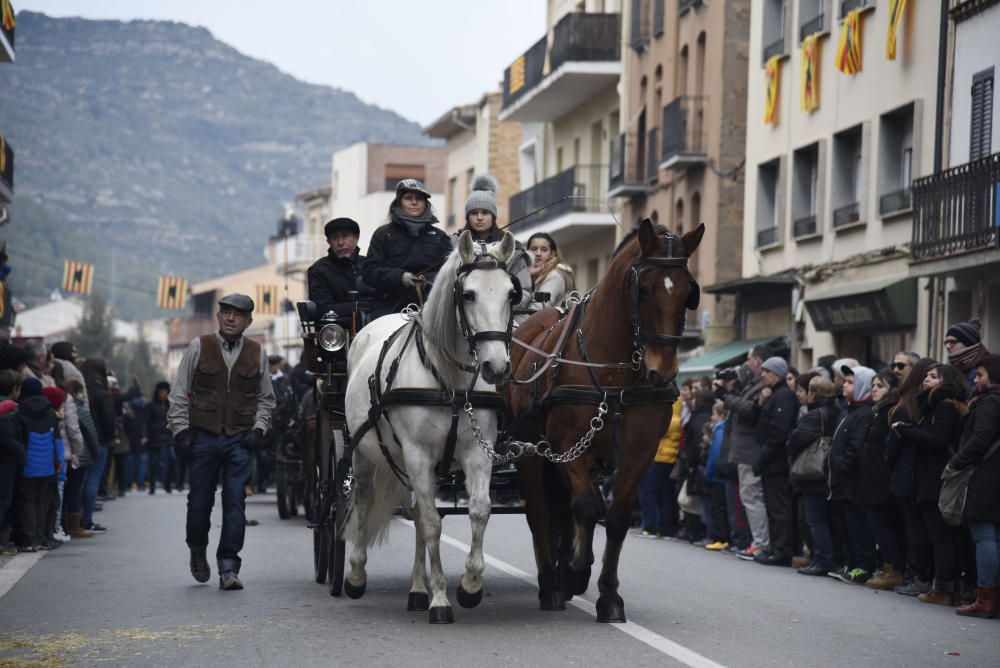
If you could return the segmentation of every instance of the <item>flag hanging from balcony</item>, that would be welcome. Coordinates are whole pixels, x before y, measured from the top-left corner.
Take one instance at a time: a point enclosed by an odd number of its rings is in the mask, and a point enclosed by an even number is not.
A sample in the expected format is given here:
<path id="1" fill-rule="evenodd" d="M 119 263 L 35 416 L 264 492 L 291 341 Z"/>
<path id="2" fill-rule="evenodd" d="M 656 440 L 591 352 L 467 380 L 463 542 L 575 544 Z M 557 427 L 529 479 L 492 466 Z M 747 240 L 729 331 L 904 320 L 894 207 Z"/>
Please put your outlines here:
<path id="1" fill-rule="evenodd" d="M 525 56 L 522 55 L 512 63 L 509 69 L 510 74 L 508 88 L 508 95 L 515 93 L 525 86 L 526 78 L 526 63 Z"/>
<path id="2" fill-rule="evenodd" d="M 819 107 L 819 82 L 818 77 L 820 60 L 819 55 L 820 45 L 819 34 L 814 33 L 808 36 L 803 40 L 801 48 L 801 78 L 800 107 L 802 111 L 813 111 Z"/>
<path id="3" fill-rule="evenodd" d="M 278 315 L 280 311 L 279 290 L 277 285 L 256 285 L 257 298 L 254 313 L 262 315 Z"/>
<path id="4" fill-rule="evenodd" d="M 93 277 L 93 264 L 69 260 L 65 260 L 62 287 L 66 292 L 73 292 L 85 295 L 90 295 L 92 289 Z"/>
<path id="5" fill-rule="evenodd" d="M 836 64 L 838 69 L 845 74 L 854 74 L 862 70 L 861 36 L 861 9 L 851 9 L 843 21 L 839 40 Z"/>
<path id="6" fill-rule="evenodd" d="M 765 74 L 766 82 L 764 124 L 775 124 L 777 121 L 777 107 L 780 78 L 780 55 L 775 55 L 768 59 L 765 66 Z"/>
<path id="7" fill-rule="evenodd" d="M 889 23 L 887 35 L 886 52 L 886 59 L 891 60 L 896 60 L 896 52 L 897 36 L 906 5 L 907 0 L 889 0 Z"/>
<path id="8" fill-rule="evenodd" d="M 187 295 L 188 291 L 188 283 L 185 278 L 173 276 L 160 276 L 159 283 L 157 303 L 159 308 L 183 310 L 186 306 Z"/>
<path id="9" fill-rule="evenodd" d="M 10 31 L 14 29 L 16 24 L 15 14 L 12 6 L 10 0 L 2 0 L 2 25 L 5 30 Z"/>

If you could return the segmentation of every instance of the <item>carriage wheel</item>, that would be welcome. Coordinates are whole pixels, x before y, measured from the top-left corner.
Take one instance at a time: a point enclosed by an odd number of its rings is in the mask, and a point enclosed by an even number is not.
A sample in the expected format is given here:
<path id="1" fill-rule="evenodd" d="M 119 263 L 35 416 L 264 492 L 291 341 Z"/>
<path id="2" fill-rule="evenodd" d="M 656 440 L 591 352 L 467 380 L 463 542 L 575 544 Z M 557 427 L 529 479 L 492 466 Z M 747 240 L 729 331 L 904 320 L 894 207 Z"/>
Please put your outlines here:
<path id="1" fill-rule="evenodd" d="M 316 484 L 317 490 L 314 496 L 313 531 L 314 563 L 314 576 L 317 583 L 324 584 L 327 580 L 331 539 L 330 506 L 333 501 L 330 497 L 332 478 L 331 442 L 328 413 L 320 407 L 317 412 L 316 431 L 316 459 L 317 467 Z"/>
<path id="2" fill-rule="evenodd" d="M 275 478 L 277 503 L 279 518 L 283 520 L 289 519 L 292 514 L 289 506 L 294 503 L 294 496 L 289 496 L 290 488 L 287 481 L 287 470 L 286 465 L 282 462 L 278 462 L 276 467 Z"/>
<path id="3" fill-rule="evenodd" d="M 331 510 L 331 523 L 332 531 L 331 536 L 329 566 L 329 591 L 332 596 L 341 596 L 344 579 L 346 555 L 346 538 L 345 534 L 351 498 L 345 493 L 344 482 L 351 469 L 351 463 L 345 459 L 341 458 L 334 464 L 334 487 L 333 506 Z M 338 432 L 341 443 L 344 436 L 343 432 Z M 337 451 L 343 452 L 343 448 L 339 443 Z"/>

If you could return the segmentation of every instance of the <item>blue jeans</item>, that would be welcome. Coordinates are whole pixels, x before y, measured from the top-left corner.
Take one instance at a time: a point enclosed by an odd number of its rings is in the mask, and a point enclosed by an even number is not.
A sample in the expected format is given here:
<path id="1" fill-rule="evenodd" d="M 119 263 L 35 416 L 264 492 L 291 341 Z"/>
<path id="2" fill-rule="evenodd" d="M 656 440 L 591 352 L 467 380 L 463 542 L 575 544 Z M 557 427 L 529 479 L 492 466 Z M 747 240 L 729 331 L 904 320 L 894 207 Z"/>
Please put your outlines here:
<path id="1" fill-rule="evenodd" d="M 968 523 L 975 545 L 978 576 L 977 584 L 981 587 L 995 587 L 1000 586 L 1000 523 L 985 522 L 981 521 L 969 520 Z"/>
<path id="2" fill-rule="evenodd" d="M 92 521 L 92 517 L 101 480 L 104 476 L 105 467 L 108 460 L 108 448 L 103 445 L 99 448 L 97 459 L 89 469 L 84 485 L 83 498 L 83 510 L 81 520 L 81 525 L 89 525 Z"/>
<path id="3" fill-rule="evenodd" d="M 834 543 L 830 526 L 829 510 L 825 494 L 802 494 L 806 519 L 812 538 L 812 562 L 820 567 L 832 570 L 835 566 Z"/>
<path id="4" fill-rule="evenodd" d="M 639 492 L 642 517 L 642 529 L 651 532 L 657 532 L 663 535 L 672 536 L 676 533 L 677 525 L 678 511 L 674 481 L 669 478 L 674 464 L 653 462 L 641 484 Z"/>
<path id="5" fill-rule="evenodd" d="M 238 555 L 243 546 L 245 534 L 245 488 L 250 484 L 254 460 L 253 454 L 241 445 L 243 434 L 231 435 L 215 435 L 200 429 L 194 429 L 192 455 L 189 472 L 189 485 L 186 539 L 189 547 L 207 547 L 211 516 L 217 484 L 221 481 L 223 511 L 222 530 L 216 555 L 220 572 L 228 571 L 239 572 L 241 561 Z"/>
<path id="6" fill-rule="evenodd" d="M 129 453 L 128 460 L 128 469 L 125 482 L 126 489 L 134 485 L 141 489 L 143 488 L 146 480 L 147 452 L 138 452 L 134 451 Z"/>

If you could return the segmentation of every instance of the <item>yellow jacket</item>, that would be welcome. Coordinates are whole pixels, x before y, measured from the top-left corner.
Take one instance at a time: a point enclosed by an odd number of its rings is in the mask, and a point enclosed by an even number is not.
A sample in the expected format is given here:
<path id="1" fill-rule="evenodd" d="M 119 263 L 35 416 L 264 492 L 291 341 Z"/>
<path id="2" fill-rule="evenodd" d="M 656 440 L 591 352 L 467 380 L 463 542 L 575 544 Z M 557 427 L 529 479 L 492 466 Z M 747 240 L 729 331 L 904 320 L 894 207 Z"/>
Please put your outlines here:
<path id="1" fill-rule="evenodd" d="M 681 422 L 681 414 L 682 402 L 678 400 L 673 403 L 673 414 L 668 429 L 659 442 L 657 451 L 653 462 L 662 463 L 668 463 L 672 464 L 677 462 L 679 454 L 682 427 Z"/>

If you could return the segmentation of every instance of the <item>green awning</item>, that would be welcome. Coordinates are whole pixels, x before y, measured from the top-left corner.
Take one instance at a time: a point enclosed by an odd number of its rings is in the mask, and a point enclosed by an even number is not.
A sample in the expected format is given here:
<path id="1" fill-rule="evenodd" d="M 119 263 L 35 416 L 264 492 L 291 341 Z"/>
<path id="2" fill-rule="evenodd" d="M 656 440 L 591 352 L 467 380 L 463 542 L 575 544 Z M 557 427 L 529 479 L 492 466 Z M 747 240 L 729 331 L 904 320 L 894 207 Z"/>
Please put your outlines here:
<path id="1" fill-rule="evenodd" d="M 687 360 L 681 364 L 676 381 L 682 382 L 688 378 L 707 375 L 712 376 L 716 369 L 723 368 L 741 363 L 746 359 L 747 353 L 752 347 L 762 344 L 774 344 L 781 341 L 783 337 L 768 337 L 755 339 L 733 341 L 711 351 Z"/>
<path id="2" fill-rule="evenodd" d="M 814 326 L 819 331 L 852 331 L 893 330 L 909 328 L 917 324 L 917 287 L 915 278 L 896 275 L 863 282 L 853 282 L 806 294 L 804 301 Z"/>

